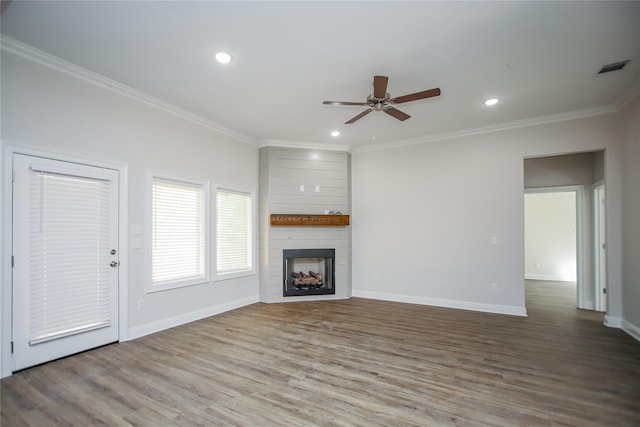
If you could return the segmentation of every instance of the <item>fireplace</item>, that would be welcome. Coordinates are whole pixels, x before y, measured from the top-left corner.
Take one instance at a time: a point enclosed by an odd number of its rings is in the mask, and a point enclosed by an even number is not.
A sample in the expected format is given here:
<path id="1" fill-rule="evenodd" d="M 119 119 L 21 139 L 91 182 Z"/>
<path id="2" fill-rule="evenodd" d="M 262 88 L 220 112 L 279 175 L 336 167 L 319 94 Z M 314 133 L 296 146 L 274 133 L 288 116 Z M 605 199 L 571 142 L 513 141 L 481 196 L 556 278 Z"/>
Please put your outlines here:
<path id="1" fill-rule="evenodd" d="M 330 294 L 335 294 L 335 249 L 283 249 L 283 296 L 327 295 Z"/>

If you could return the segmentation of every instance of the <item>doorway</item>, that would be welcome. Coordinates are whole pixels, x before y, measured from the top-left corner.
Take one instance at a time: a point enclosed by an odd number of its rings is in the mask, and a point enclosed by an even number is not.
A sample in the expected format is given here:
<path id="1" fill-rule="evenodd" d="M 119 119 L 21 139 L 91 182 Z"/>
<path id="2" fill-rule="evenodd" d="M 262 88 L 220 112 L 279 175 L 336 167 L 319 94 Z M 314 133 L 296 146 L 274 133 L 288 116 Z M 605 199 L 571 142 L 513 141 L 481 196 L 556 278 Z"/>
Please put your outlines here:
<path id="1" fill-rule="evenodd" d="M 576 293 L 577 297 L 576 306 L 583 309 L 595 310 L 597 302 L 595 277 L 596 273 L 596 256 L 595 252 L 596 244 L 596 234 L 594 200 L 594 189 L 599 184 L 605 185 L 605 162 L 606 152 L 601 150 L 587 152 L 562 154 L 528 158 L 524 159 L 524 190 L 526 194 L 532 191 L 546 192 L 553 191 L 576 191 L 576 235 L 575 239 L 576 249 Z"/>
<path id="2" fill-rule="evenodd" d="M 114 169 L 29 155 L 13 154 L 12 219 L 12 251 L 14 264 L 12 282 L 12 370 L 15 371 L 119 340 L 119 171 Z"/>
<path id="3" fill-rule="evenodd" d="M 583 229 L 582 196 L 582 188 L 578 186 L 542 188 L 525 191 L 525 279 L 532 280 L 542 280 L 548 282 L 563 282 L 575 288 L 575 306 L 585 308 L 590 305 L 584 291 L 584 281 L 581 273 L 583 264 L 582 241 L 582 233 L 577 231 Z"/>

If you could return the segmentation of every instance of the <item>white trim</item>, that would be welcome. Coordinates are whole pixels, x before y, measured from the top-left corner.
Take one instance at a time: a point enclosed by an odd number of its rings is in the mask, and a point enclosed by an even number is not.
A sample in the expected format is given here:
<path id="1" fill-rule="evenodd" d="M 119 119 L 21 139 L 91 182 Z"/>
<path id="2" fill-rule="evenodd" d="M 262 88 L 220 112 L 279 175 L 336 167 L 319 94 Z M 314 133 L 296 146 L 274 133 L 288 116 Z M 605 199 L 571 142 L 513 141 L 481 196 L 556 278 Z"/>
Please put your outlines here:
<path id="1" fill-rule="evenodd" d="M 635 98 L 635 92 L 632 91 L 632 95 L 620 99 L 617 103 L 579 110 L 518 120 L 491 125 L 421 136 L 402 140 L 398 140 L 359 147 L 352 147 L 348 145 L 330 144 L 268 139 L 258 141 L 258 147 L 272 146 L 290 148 L 297 148 L 318 149 L 340 151 L 347 151 L 353 153 L 376 151 L 421 144 L 438 142 L 453 139 L 522 128 L 586 118 L 596 116 L 616 113 L 631 100 Z"/>
<path id="2" fill-rule="evenodd" d="M 486 126 L 465 129 L 451 132 L 447 132 L 408 139 L 377 144 L 364 147 L 358 147 L 351 149 L 351 153 L 374 151 L 435 142 L 452 139 L 477 135 L 548 124 L 586 118 L 590 117 L 615 113 L 619 111 L 614 105 L 606 105 L 598 107 L 585 109 L 550 115 L 536 117 Z"/>
<path id="3" fill-rule="evenodd" d="M 129 247 L 128 192 L 129 185 L 128 178 L 128 166 L 124 165 L 119 168 L 119 227 L 119 247 L 120 253 L 119 260 L 120 264 L 118 269 L 119 279 L 119 342 L 128 341 L 128 294 L 128 282 L 129 272 L 128 274 L 129 256 L 128 251 Z"/>
<path id="4" fill-rule="evenodd" d="M 271 147 L 294 148 L 299 148 L 320 150 L 337 151 L 344 151 L 348 152 L 351 146 L 347 145 L 331 144 L 291 141 L 272 139 L 266 139 L 258 141 L 258 147 Z"/>
<path id="5" fill-rule="evenodd" d="M 602 253 L 602 245 L 606 245 L 606 204 L 606 185 L 602 180 L 600 184 L 591 185 L 593 220 L 592 227 L 593 243 L 592 247 L 593 261 L 593 272 L 594 304 L 596 310 L 606 312 L 607 308 L 607 298 L 604 292 L 607 288 L 607 263 L 606 248 L 604 257 Z M 602 189 L 604 196 L 604 206 L 600 206 L 600 189 Z M 604 225 L 604 241 L 602 238 L 600 227 L 602 222 Z M 604 269 L 601 269 L 601 261 L 604 258 Z M 604 273 L 604 280 L 600 279 Z"/>
<path id="6" fill-rule="evenodd" d="M 212 254 L 212 222 L 211 217 L 213 209 L 212 208 L 211 186 L 209 180 L 184 176 L 151 169 L 146 170 L 145 201 L 145 219 L 146 226 L 145 233 L 145 294 L 164 291 L 179 288 L 210 283 L 213 276 L 212 271 L 211 252 Z M 152 278 L 152 271 L 153 265 L 152 260 L 153 236 L 152 223 L 152 203 L 153 183 L 156 178 L 160 180 L 170 182 L 179 183 L 194 187 L 201 187 L 203 191 L 205 200 L 203 204 L 205 212 L 203 214 L 204 223 L 205 249 L 205 272 L 203 276 L 192 279 L 171 281 L 160 284 L 154 285 Z"/>
<path id="7" fill-rule="evenodd" d="M 2 162 L 2 175 L 0 179 L 0 193 L 2 197 L 0 215 L 0 236 L 3 236 L 0 240 L 0 379 L 12 375 L 12 357 L 10 349 L 10 345 L 12 338 L 12 316 L 11 299 L 12 291 L 10 286 L 12 278 L 11 258 L 12 250 L 12 213 L 11 204 L 12 196 L 11 192 L 12 174 L 12 150 L 0 140 L 0 158 Z"/>
<path id="8" fill-rule="evenodd" d="M 164 319 L 129 329 L 129 335 L 130 339 L 134 339 L 175 327 L 232 310 L 253 304 L 259 302 L 258 294 L 225 303 L 199 310 Z"/>
<path id="9" fill-rule="evenodd" d="M 615 328 L 621 328 L 622 323 L 622 319 L 619 317 L 614 317 L 607 315 L 605 315 L 603 324 L 608 327 Z"/>
<path id="10" fill-rule="evenodd" d="M 119 341 L 126 341 L 128 337 L 128 188 L 128 167 L 122 164 L 103 160 L 97 160 L 64 154 L 58 152 L 33 148 L 9 142 L 0 141 L 0 158 L 4 172 L 1 178 L 0 194 L 2 198 L 2 207 L 0 213 L 0 227 L 2 238 L 0 245 L 0 314 L 1 318 L 0 335 L 0 377 L 10 376 L 12 372 L 12 357 L 10 347 L 12 336 L 12 312 L 11 301 L 12 271 L 11 266 L 12 244 L 12 187 L 13 157 L 17 154 L 54 159 L 69 162 L 117 170 L 119 174 L 119 195 L 118 232 L 120 256 L 120 266 L 118 270 L 119 286 L 119 313 L 118 317 L 119 327 Z"/>
<path id="11" fill-rule="evenodd" d="M 636 85 L 622 95 L 616 102 L 598 107 L 536 117 L 497 124 L 442 133 L 354 148 L 348 145 L 332 144 L 325 144 L 321 142 L 309 142 L 266 139 L 260 141 L 182 108 L 91 71 L 18 41 L 5 35 L 0 36 L 1 49 L 52 69 L 80 79 L 197 124 L 253 146 L 274 146 L 292 148 L 301 148 L 356 152 L 374 151 L 477 135 L 590 117 L 618 112 L 640 93 L 640 85 Z"/>
<path id="12" fill-rule="evenodd" d="M 258 251 L 258 224 L 256 215 L 257 199 L 255 191 L 240 187 L 231 185 L 213 184 L 214 189 L 212 197 L 212 233 L 215 237 L 215 241 L 211 244 L 212 274 L 212 281 L 216 282 L 243 277 L 256 275 L 258 271 L 257 267 L 258 259 L 257 255 Z M 217 252 L 217 245 L 218 241 L 217 226 L 218 220 L 217 213 L 217 195 L 220 190 L 225 191 L 232 192 L 249 196 L 251 200 L 251 246 L 251 260 L 252 264 L 251 269 L 226 273 L 218 273 Z"/>
<path id="13" fill-rule="evenodd" d="M 640 327 L 633 324 L 624 319 L 623 318 L 621 325 L 622 330 L 629 334 L 630 335 L 638 341 L 640 341 Z"/>
<path id="14" fill-rule="evenodd" d="M 528 280 L 552 281 L 554 281 L 567 282 L 568 281 L 560 276 L 551 275 L 537 274 L 525 274 L 525 279 Z"/>
<path id="15" fill-rule="evenodd" d="M 2 50 L 22 57 L 49 68 L 88 82 L 102 88 L 132 99 L 217 132 L 253 146 L 257 145 L 255 139 L 170 103 L 150 95 L 69 62 L 2 34 L 0 39 Z"/>
<path id="16" fill-rule="evenodd" d="M 526 307 L 491 304 L 457 300 L 435 298 L 377 292 L 353 290 L 353 296 L 356 297 L 406 303 L 448 308 L 458 309 L 498 314 L 526 317 L 527 315 Z"/>

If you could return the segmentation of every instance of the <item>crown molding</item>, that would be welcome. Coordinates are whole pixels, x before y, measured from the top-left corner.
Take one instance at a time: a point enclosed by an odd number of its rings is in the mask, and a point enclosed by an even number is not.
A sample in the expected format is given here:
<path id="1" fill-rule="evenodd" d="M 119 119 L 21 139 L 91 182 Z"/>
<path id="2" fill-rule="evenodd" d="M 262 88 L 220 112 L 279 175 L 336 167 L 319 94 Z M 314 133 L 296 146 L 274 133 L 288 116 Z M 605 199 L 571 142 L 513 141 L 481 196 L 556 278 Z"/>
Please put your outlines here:
<path id="1" fill-rule="evenodd" d="M 372 145 L 365 147 L 351 149 L 352 152 L 362 152 L 375 151 L 421 144 L 438 142 L 453 139 L 490 133 L 554 123 L 573 120 L 614 113 L 618 112 L 619 108 L 615 105 L 607 105 L 599 107 L 580 110 L 513 121 L 487 126 L 472 128 L 420 137 Z"/>
<path id="2" fill-rule="evenodd" d="M 350 151 L 350 145 L 328 144 L 316 143 L 293 141 L 270 139 L 266 139 L 258 141 L 258 145 L 260 148 L 265 147 L 299 148 L 308 149 L 320 150 L 341 151 Z"/>
<path id="3" fill-rule="evenodd" d="M 252 138 L 177 106 L 91 71 L 4 35 L 0 39 L 0 49 L 57 71 L 85 81 L 105 89 L 155 108 L 240 141 L 255 146 L 258 142 Z"/>
<path id="4" fill-rule="evenodd" d="M 260 141 L 177 106 L 64 60 L 2 34 L 0 40 L 1 50 L 11 53 L 52 69 L 82 80 L 168 113 L 253 146 L 263 147 L 272 146 L 277 147 L 356 152 L 374 151 L 442 141 L 464 137 L 547 124 L 615 113 L 621 110 L 640 95 L 640 79 L 611 104 L 599 107 L 531 118 L 487 126 L 472 128 L 402 140 L 359 147 L 353 147 L 346 145 L 267 139 Z"/>

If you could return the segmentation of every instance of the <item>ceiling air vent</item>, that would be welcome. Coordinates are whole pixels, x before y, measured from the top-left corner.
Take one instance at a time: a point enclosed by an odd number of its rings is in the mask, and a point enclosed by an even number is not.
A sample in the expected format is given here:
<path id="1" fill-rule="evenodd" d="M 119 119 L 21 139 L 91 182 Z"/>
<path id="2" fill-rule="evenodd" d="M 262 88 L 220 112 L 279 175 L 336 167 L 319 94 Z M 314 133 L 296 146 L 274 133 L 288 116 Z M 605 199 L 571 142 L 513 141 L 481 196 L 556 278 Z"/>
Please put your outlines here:
<path id="1" fill-rule="evenodd" d="M 617 62 L 609 64 L 603 66 L 598 73 L 599 74 L 607 73 L 610 72 L 620 70 L 629 62 L 629 60 L 625 60 L 623 61 Z"/>

